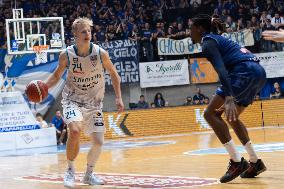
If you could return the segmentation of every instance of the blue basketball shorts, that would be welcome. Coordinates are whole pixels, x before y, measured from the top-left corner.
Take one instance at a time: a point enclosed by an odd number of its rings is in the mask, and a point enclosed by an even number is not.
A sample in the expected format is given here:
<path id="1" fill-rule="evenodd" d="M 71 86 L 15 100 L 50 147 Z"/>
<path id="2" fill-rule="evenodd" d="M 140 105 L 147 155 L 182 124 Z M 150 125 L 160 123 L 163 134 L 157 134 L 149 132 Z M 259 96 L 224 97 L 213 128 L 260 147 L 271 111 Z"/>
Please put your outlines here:
<path id="1" fill-rule="evenodd" d="M 229 77 L 231 81 L 231 85 L 233 93 L 233 95 L 237 104 L 245 107 L 249 105 L 253 102 L 256 95 L 262 89 L 266 82 L 266 73 L 264 69 L 258 62 L 251 61 L 247 61 L 245 62 L 241 62 L 237 65 L 231 70 L 229 72 Z M 225 90 L 222 86 L 217 89 L 216 94 L 220 96 L 225 97 L 227 92 Z"/>

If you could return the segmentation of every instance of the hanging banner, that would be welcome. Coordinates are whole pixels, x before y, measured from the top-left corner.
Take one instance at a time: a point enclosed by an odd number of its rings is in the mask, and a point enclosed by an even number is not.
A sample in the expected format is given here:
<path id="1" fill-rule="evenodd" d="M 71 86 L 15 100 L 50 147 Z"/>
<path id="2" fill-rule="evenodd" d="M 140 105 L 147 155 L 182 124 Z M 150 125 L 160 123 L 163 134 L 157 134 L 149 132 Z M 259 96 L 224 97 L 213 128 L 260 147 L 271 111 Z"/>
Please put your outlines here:
<path id="1" fill-rule="evenodd" d="M 214 83 L 219 81 L 218 75 L 209 61 L 205 58 L 192 58 L 194 59 L 190 59 L 190 69 L 191 83 L 197 84 L 198 83 Z"/>
<path id="2" fill-rule="evenodd" d="M 193 44 L 191 38 L 186 38 L 181 40 L 177 40 L 166 38 L 158 38 L 158 54 L 161 55 L 178 55 L 191 54 L 198 53 L 202 51 L 200 44 Z M 254 44 L 253 34 L 251 30 L 247 29 L 239 32 L 226 33 L 222 34 L 223 36 L 236 42 L 241 46 L 253 46 Z"/>
<path id="3" fill-rule="evenodd" d="M 49 107 L 51 107 L 58 95 L 60 95 L 64 85 L 66 77 L 66 71 L 65 73 L 55 87 L 49 90 L 49 94 L 47 98 L 43 102 L 39 103 L 35 103 L 29 102 L 24 94 L 26 86 L 31 80 L 41 80 L 46 81 L 49 76 L 54 72 L 58 64 L 58 53 L 48 53 L 48 61 L 45 63 L 36 63 L 35 58 L 35 54 L 12 55 L 8 55 L 6 50 L 1 50 L 0 60 L 1 66 L 3 69 L 2 74 L 0 74 L 0 86 L 1 92 L 14 91 L 20 91 L 23 95 L 33 113 L 37 113 L 38 112 L 44 115 L 47 111 Z"/>
<path id="4" fill-rule="evenodd" d="M 166 61 L 150 62 L 139 63 L 140 82 L 140 86 L 141 88 L 152 87 L 171 86 L 176 85 L 182 85 L 189 84 L 189 82 L 188 61 L 185 59 L 181 60 Z"/>
<path id="5" fill-rule="evenodd" d="M 267 53 L 263 53 L 255 54 L 260 60 L 260 63 L 264 68 L 266 72 L 267 78 L 271 78 L 284 77 L 284 65 L 283 67 L 284 59 L 284 52 L 271 52 Z"/>
<path id="6" fill-rule="evenodd" d="M 107 51 L 113 64 L 118 72 L 121 78 L 121 83 L 132 83 L 139 82 L 139 78 L 138 59 L 138 52 L 137 43 L 136 41 L 128 40 L 119 40 L 115 41 L 111 41 L 98 44 Z M 105 72 L 106 85 L 111 85 L 111 79 L 109 73 Z"/>

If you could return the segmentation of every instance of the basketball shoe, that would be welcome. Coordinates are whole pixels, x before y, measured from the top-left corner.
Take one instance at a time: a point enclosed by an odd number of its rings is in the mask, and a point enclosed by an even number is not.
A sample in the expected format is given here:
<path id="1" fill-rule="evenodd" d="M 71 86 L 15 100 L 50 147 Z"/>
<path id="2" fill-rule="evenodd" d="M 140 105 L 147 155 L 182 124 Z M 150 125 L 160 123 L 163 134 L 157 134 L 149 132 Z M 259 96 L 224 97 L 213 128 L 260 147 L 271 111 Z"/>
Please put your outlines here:
<path id="1" fill-rule="evenodd" d="M 241 176 L 241 178 L 253 178 L 263 172 L 267 170 L 267 169 L 262 160 L 260 159 L 258 159 L 256 163 L 254 163 L 250 162 L 249 164 L 249 168 L 239 176 Z"/>
<path id="2" fill-rule="evenodd" d="M 83 183 L 85 184 L 92 185 L 104 185 L 104 181 L 96 176 L 95 174 L 91 173 L 85 173 L 85 175 L 83 179 Z"/>
<path id="3" fill-rule="evenodd" d="M 237 177 L 242 173 L 248 169 L 249 165 L 247 161 L 242 157 L 241 162 L 235 162 L 232 160 L 230 160 L 229 164 L 228 169 L 224 176 L 221 177 L 220 180 L 221 183 L 225 183 L 231 181 Z"/>
<path id="4" fill-rule="evenodd" d="M 68 188 L 74 188 L 75 184 L 75 176 L 73 171 L 69 168 L 66 172 L 64 176 L 64 186 Z"/>

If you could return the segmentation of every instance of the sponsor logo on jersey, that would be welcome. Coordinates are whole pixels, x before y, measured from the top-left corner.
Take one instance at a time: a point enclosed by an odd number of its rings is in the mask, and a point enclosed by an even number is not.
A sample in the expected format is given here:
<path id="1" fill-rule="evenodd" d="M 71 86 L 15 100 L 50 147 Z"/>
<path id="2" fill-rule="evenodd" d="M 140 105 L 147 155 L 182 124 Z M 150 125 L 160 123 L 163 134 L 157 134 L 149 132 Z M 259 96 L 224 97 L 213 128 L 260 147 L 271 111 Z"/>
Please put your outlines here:
<path id="1" fill-rule="evenodd" d="M 82 90 L 87 90 L 93 88 L 98 84 L 99 84 L 99 80 L 103 77 L 102 76 L 101 74 L 97 74 L 91 77 L 86 77 L 82 78 L 78 77 L 73 77 L 72 80 L 75 84 L 76 82 L 77 87 L 81 89 Z"/>
<path id="2" fill-rule="evenodd" d="M 97 63 L 97 55 L 93 55 L 91 56 L 90 57 L 90 61 L 93 66 L 96 67 Z"/>
<path id="3" fill-rule="evenodd" d="M 89 82 L 96 81 L 97 84 L 98 82 L 98 80 L 103 77 L 102 76 L 101 74 L 96 74 L 95 76 L 89 77 L 79 78 L 81 77 L 73 77 L 73 82 L 78 83 L 87 83 Z"/>

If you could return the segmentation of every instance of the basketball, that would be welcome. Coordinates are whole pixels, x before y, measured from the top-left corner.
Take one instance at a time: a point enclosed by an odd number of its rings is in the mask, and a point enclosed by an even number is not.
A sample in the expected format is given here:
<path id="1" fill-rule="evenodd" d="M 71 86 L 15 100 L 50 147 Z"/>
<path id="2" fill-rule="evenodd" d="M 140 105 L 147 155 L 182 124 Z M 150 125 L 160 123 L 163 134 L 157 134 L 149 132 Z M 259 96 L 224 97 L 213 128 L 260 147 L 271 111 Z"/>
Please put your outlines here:
<path id="1" fill-rule="evenodd" d="M 29 101 L 34 102 L 36 103 L 41 102 L 48 96 L 48 88 L 47 86 L 43 81 L 39 80 L 32 80 L 26 87 L 26 91 L 25 91 L 27 96 L 29 100 Z"/>

